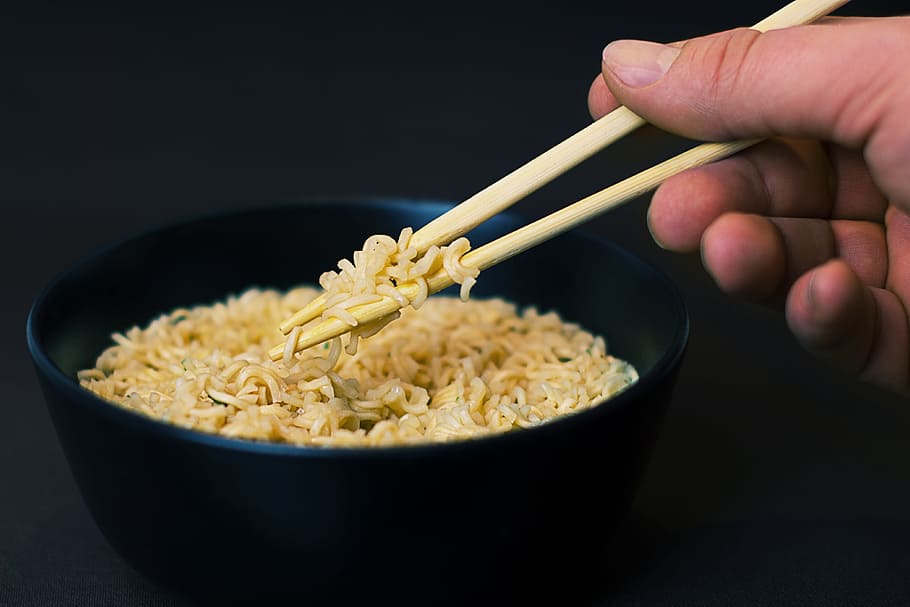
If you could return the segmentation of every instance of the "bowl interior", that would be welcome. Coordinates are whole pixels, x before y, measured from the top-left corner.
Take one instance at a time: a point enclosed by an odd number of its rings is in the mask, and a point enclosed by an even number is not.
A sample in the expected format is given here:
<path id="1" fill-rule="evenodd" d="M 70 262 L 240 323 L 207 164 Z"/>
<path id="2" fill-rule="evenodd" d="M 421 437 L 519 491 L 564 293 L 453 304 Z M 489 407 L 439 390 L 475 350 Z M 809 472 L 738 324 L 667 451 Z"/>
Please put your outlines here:
<path id="1" fill-rule="evenodd" d="M 110 342 L 110 333 L 141 325 L 176 307 L 210 303 L 253 286 L 284 289 L 301 284 L 315 284 L 320 273 L 334 267 L 340 257 L 349 257 L 368 234 L 385 233 L 396 235 L 402 226 L 421 226 L 448 208 L 446 204 L 415 201 L 323 202 L 265 205 L 255 209 L 207 217 L 152 231 L 107 247 L 60 276 L 37 302 L 29 328 L 34 343 L 62 373 L 72 378 L 79 369 L 93 366 L 95 358 Z M 621 248 L 572 231 L 482 273 L 471 295 L 475 297 L 503 297 L 522 306 L 535 306 L 542 311 L 557 310 L 563 317 L 607 338 L 608 351 L 633 363 L 642 377 L 678 358 L 687 337 L 687 315 L 680 294 L 662 274 Z M 468 235 L 476 247 L 525 223 L 521 218 L 505 213 L 484 223 Z"/>

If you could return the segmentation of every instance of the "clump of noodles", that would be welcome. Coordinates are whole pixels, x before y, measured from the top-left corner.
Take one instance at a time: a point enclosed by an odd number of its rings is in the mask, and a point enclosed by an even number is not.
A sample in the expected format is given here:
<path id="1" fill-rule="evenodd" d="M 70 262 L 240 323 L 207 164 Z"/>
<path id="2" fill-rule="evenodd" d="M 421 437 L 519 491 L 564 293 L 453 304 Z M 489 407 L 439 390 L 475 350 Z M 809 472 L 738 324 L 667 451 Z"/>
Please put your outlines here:
<path id="1" fill-rule="evenodd" d="M 479 274 L 479 269 L 464 265 L 460 258 L 472 248 L 467 238 L 461 237 L 445 247 L 431 246 L 421 257 L 410 241 L 413 231 L 409 226 L 401 231 L 397 240 L 387 235 L 374 235 L 367 238 L 361 250 L 353 252 L 352 261 L 344 258 L 338 262 L 339 271 L 324 272 L 318 281 L 326 292 L 327 302 L 321 319 L 337 318 L 352 327 L 346 350 L 351 355 L 357 351 L 359 339 L 372 336 L 401 315 L 395 312 L 369 324 L 361 326 L 349 310 L 356 306 L 380 301 L 384 296 L 393 299 L 403 308 L 410 306 L 418 310 L 429 295 L 427 277 L 443 269 L 455 283 L 461 285 L 460 298 L 466 302 Z M 397 287 L 406 282 L 414 282 L 419 288 L 417 297 L 410 299 Z"/>
<path id="2" fill-rule="evenodd" d="M 283 336 L 278 329 L 279 320 L 317 296 L 316 289 L 298 288 L 285 293 L 252 289 L 214 305 L 175 310 L 148 324 L 113 336 L 114 343 L 98 357 L 96 367 L 78 372 L 80 384 L 108 401 L 176 425 L 226 436 L 307 445 L 387 445 L 464 439 L 533 426 L 593 406 L 638 380 L 633 366 L 607 353 L 605 341 L 552 313 L 542 314 L 531 308 L 519 314 L 515 306 L 500 299 L 461 302 L 454 298 L 437 296 L 426 300 L 420 312 L 404 309 L 401 319 L 361 346 L 355 356 L 344 353 L 340 338 L 272 362 L 268 349 Z"/>

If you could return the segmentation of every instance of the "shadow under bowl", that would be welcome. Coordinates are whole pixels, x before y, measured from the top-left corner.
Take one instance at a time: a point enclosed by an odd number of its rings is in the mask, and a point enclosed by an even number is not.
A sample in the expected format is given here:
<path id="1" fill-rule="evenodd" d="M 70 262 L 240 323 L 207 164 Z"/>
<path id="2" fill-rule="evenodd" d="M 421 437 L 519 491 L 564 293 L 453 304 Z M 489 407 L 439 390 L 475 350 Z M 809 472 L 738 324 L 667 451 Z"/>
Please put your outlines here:
<path id="1" fill-rule="evenodd" d="M 463 442 L 390 448 L 311 448 L 225 438 L 170 426 L 103 401 L 79 386 L 75 372 L 91 366 L 114 332 L 145 323 L 174 307 L 213 302 L 252 286 L 284 289 L 310 281 L 361 246 L 365 235 L 425 224 L 450 206 L 422 201 L 364 200 L 273 204 L 181 222 L 121 241 L 81 261 L 54 280 L 34 302 L 27 325 L 29 347 L 55 428 L 78 487 L 97 525 L 115 550 L 140 573 L 199 600 L 237 602 L 290 598 L 315 604 L 504 604 L 581 596 L 598 576 L 599 557 L 614 530 L 627 513 L 650 456 L 668 404 L 688 338 L 687 311 L 679 292 L 661 272 L 619 247 L 575 230 L 484 272 L 472 294 L 477 297 L 497 296 L 544 311 L 552 309 L 607 339 L 609 352 L 634 364 L 642 377 L 636 384 L 604 404 L 532 429 Z M 521 225 L 520 218 L 504 214 L 489 221 L 468 236 L 478 245 Z"/>

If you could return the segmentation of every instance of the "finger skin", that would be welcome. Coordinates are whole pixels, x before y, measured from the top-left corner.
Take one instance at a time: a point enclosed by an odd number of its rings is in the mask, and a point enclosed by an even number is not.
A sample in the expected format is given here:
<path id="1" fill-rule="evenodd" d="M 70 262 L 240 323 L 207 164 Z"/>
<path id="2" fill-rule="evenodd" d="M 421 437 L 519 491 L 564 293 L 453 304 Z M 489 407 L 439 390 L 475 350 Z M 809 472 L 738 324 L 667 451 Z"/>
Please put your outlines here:
<path id="1" fill-rule="evenodd" d="M 887 268 L 886 288 L 895 293 L 904 303 L 910 303 L 910 216 L 892 207 L 887 212 L 885 218 L 886 235 L 889 254 Z"/>
<path id="2" fill-rule="evenodd" d="M 847 264 L 840 260 L 833 260 L 804 275 L 796 282 L 787 299 L 786 310 L 787 322 L 795 336 L 807 350 L 852 374 L 862 379 L 902 394 L 908 394 L 908 355 L 910 344 L 906 311 L 894 292 L 883 289 L 863 286 Z"/>
<path id="3" fill-rule="evenodd" d="M 864 286 L 883 287 L 886 279 L 887 257 L 884 230 L 877 224 L 866 222 L 828 222 L 812 219 L 768 218 L 760 215 L 728 213 L 717 219 L 705 232 L 701 246 L 703 263 L 720 288 L 727 293 L 763 302 L 784 294 L 798 277 L 812 269 L 836 258 L 844 262 Z"/>
<path id="4" fill-rule="evenodd" d="M 620 81 L 608 64 L 602 72 L 610 91 L 622 103 L 654 124 L 693 138 L 721 140 L 749 137 L 766 137 L 781 134 L 818 138 L 856 146 L 868 138 L 883 112 L 888 111 L 892 86 L 906 79 L 902 62 L 893 60 L 910 50 L 910 20 L 898 18 L 876 22 L 862 22 L 850 26 L 814 25 L 764 32 L 741 28 L 688 41 L 664 77 L 649 87 L 633 88 Z"/>
<path id="5" fill-rule="evenodd" d="M 830 148 L 816 142 L 774 139 L 764 142 L 738 155 L 675 175 L 659 187 L 652 198 L 648 218 L 651 231 L 658 243 L 665 248 L 682 252 L 695 250 L 705 229 L 720 215 L 726 212 L 759 213 L 777 217 L 810 217 L 883 223 L 888 203 L 872 180 L 861 155 L 838 148 Z"/>
<path id="6" fill-rule="evenodd" d="M 783 135 L 827 140 L 852 150 L 863 150 L 874 180 L 892 202 L 910 211 L 910 181 L 906 169 L 910 160 L 910 121 L 905 118 L 910 102 L 910 72 L 901 58 L 910 56 L 910 18 L 898 17 L 885 19 L 859 20 L 846 24 L 821 24 L 760 33 L 744 28 L 688 41 L 665 75 L 650 86 L 629 87 L 618 78 L 622 71 L 604 62 L 603 80 L 616 99 L 651 123 L 675 133 L 700 140 L 722 140 Z M 595 83 L 591 92 L 592 111 L 599 113 L 608 99 Z"/>
<path id="7" fill-rule="evenodd" d="M 784 245 L 780 233 L 769 220 L 761 216 L 733 213 L 726 213 L 719 218 L 705 231 L 701 247 L 703 264 L 722 290 L 730 294 L 761 301 L 773 296 L 784 279 L 787 265 Z"/>
<path id="8" fill-rule="evenodd" d="M 655 193 L 648 214 L 649 228 L 660 246 L 679 251 L 701 250 L 704 265 L 723 291 L 753 299 L 773 301 L 786 292 L 786 320 L 797 339 L 810 351 L 876 385 L 910 396 L 910 118 L 910 71 L 904 66 L 910 54 L 910 18 L 845 19 L 763 33 L 740 29 L 686 41 L 679 52 L 656 43 L 613 42 L 605 49 L 602 76 L 589 87 L 589 110 L 596 119 L 621 103 L 650 123 L 674 133 L 698 140 L 773 139 L 733 158 L 682 173 L 666 181 Z"/>
<path id="9" fill-rule="evenodd" d="M 662 185 L 654 195 L 649 212 L 650 227 L 657 240 L 673 250 L 690 250 L 696 246 L 704 229 L 720 214 L 731 211 L 789 217 L 826 217 L 831 215 L 833 200 L 830 189 L 830 168 L 826 154 L 817 142 L 802 140 L 769 140 L 733 157 L 674 176 Z"/>
<path id="10" fill-rule="evenodd" d="M 721 288 L 732 293 L 760 298 L 782 291 L 799 275 L 835 256 L 844 258 L 865 285 L 883 286 L 887 269 L 887 249 L 883 226 L 886 204 L 871 182 L 857 178 L 858 172 L 847 165 L 861 162 L 861 157 L 845 156 L 838 159 L 837 175 L 830 175 L 826 148 L 814 142 L 774 140 L 762 144 L 743 154 L 680 174 L 669 180 L 654 194 L 648 215 L 649 227 L 656 241 L 667 249 L 688 253 L 702 247 L 707 269 L 718 279 Z M 751 216 L 718 223 L 706 236 L 709 227 L 728 212 Z M 736 255 L 728 259 L 724 240 L 746 241 L 735 245 Z M 829 182 L 845 181 L 851 181 L 850 187 L 836 185 L 840 192 L 830 192 Z M 783 268 L 768 267 L 772 259 L 784 264 Z"/>
<path id="11" fill-rule="evenodd" d="M 596 120 L 616 108 L 619 103 L 610 91 L 605 78 L 602 73 L 597 75 L 589 88 L 588 105 L 591 116 Z M 827 16 L 816 22 L 818 24 L 848 26 L 857 24 L 861 22 L 868 23 L 879 23 L 881 18 L 857 17 L 838 17 Z M 683 47 L 688 41 L 686 40 L 671 42 L 670 46 Z"/>
<path id="12" fill-rule="evenodd" d="M 602 75 L 598 75 L 594 79 L 589 88 L 588 99 L 588 106 L 589 112 L 594 119 L 598 119 L 607 114 L 618 107 L 619 103 L 610 91 Z"/>

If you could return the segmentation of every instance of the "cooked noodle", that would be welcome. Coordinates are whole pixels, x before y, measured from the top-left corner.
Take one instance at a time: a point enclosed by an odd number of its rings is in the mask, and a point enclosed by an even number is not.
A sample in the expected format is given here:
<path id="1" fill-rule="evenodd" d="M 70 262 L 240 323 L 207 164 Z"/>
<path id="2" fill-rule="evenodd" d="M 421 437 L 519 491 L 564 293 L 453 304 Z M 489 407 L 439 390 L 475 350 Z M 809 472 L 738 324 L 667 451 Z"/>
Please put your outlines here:
<path id="1" fill-rule="evenodd" d="M 326 292 L 327 306 L 321 317 L 324 321 L 333 317 L 352 327 L 346 351 L 351 354 L 355 353 L 360 339 L 373 335 L 399 315 L 393 314 L 361 327 L 349 310 L 356 306 L 377 301 L 384 297 L 395 300 L 401 308 L 410 306 L 417 310 L 429 296 L 426 278 L 443 269 L 455 283 L 461 285 L 460 298 L 466 302 L 479 274 L 479 269 L 464 265 L 460 258 L 472 248 L 467 238 L 462 237 L 443 247 L 431 246 L 422 256 L 418 256 L 417 249 L 410 244 L 413 228 L 407 227 L 402 229 L 397 240 L 387 235 L 374 235 L 367 238 L 361 250 L 353 252 L 353 262 L 345 258 L 338 262 L 339 271 L 324 272 L 318 281 Z M 418 296 L 411 300 L 396 287 L 406 282 L 415 282 L 419 288 Z"/>
<path id="2" fill-rule="evenodd" d="M 267 351 L 283 338 L 277 327 L 281 319 L 319 294 L 315 289 L 299 288 L 285 293 L 252 289 L 214 305 L 175 310 L 148 324 L 113 336 L 114 343 L 99 356 L 95 368 L 79 372 L 80 384 L 109 401 L 176 425 L 227 436 L 308 445 L 385 445 L 462 439 L 530 427 L 593 406 L 638 379 L 634 367 L 608 354 L 604 340 L 560 319 L 556 313 L 541 314 L 531 308 L 519 314 L 514 305 L 499 299 L 462 302 L 453 297 L 429 297 L 419 312 L 403 308 L 401 319 L 364 343 L 354 355 L 344 354 L 340 338 L 295 354 L 288 348 L 282 360 L 272 362 Z M 300 329 L 293 330 L 288 339 L 296 343 Z"/>

